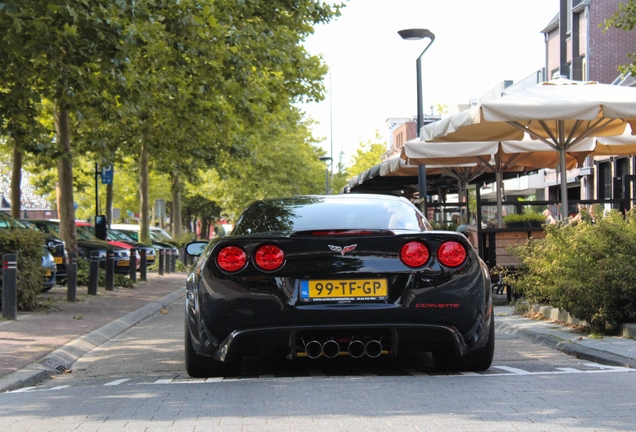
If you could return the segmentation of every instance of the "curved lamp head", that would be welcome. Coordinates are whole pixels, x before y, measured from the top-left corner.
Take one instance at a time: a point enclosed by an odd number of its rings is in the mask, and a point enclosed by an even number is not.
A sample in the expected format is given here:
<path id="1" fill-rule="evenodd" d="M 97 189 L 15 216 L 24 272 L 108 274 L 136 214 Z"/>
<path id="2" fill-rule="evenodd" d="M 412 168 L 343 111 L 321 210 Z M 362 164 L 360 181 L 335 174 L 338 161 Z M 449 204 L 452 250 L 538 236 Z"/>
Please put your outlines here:
<path id="1" fill-rule="evenodd" d="M 319 157 L 319 160 L 325 162 L 331 162 L 332 160 L 332 158 L 328 156 L 323 156 Z"/>
<path id="2" fill-rule="evenodd" d="M 412 29 L 407 29 L 398 31 L 398 34 L 405 40 L 419 40 L 423 39 L 427 37 L 431 39 L 432 42 L 435 38 L 435 35 L 431 31 L 427 29 L 418 29 L 414 28 Z"/>

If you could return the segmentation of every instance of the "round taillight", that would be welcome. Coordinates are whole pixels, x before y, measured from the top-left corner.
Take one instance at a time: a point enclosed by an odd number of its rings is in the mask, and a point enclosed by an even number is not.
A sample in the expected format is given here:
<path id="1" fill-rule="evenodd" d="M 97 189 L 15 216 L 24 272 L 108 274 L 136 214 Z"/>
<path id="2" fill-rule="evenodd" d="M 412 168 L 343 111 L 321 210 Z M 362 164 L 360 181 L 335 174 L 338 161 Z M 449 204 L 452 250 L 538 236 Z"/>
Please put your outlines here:
<path id="1" fill-rule="evenodd" d="M 217 256 L 217 263 L 220 268 L 225 271 L 230 272 L 235 272 L 242 269 L 246 265 L 247 261 L 247 255 L 244 250 L 236 246 L 227 246 L 220 250 Z"/>
<path id="2" fill-rule="evenodd" d="M 437 255 L 439 260 L 444 266 L 451 267 L 456 267 L 462 264 L 465 260 L 467 256 L 466 250 L 463 245 L 457 242 L 453 241 L 449 241 L 444 243 L 439 247 Z"/>
<path id="3" fill-rule="evenodd" d="M 428 248 L 423 244 L 419 242 L 413 241 L 405 244 L 402 248 L 400 252 L 400 258 L 404 264 L 410 267 L 420 267 L 424 265 L 428 260 L 429 256 Z"/>
<path id="4" fill-rule="evenodd" d="M 284 263 L 285 259 L 285 255 L 281 248 L 275 245 L 264 245 L 257 249 L 254 258 L 256 265 L 262 269 L 268 271 L 272 271 L 277 269 L 281 267 Z"/>

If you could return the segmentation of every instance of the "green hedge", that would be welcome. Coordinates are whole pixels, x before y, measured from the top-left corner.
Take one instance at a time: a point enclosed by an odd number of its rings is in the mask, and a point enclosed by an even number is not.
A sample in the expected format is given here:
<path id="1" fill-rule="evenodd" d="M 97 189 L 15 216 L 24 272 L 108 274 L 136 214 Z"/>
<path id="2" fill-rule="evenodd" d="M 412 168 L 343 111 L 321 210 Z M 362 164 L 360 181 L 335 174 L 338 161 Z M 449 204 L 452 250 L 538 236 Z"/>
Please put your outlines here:
<path id="1" fill-rule="evenodd" d="M 636 210 L 632 209 L 625 218 L 615 209 L 604 215 L 599 205 L 595 210 L 595 215 L 601 215 L 593 224 L 589 218 L 577 224 L 562 227 L 546 226 L 546 239 L 529 241 L 526 246 L 515 248 L 514 252 L 521 261 L 516 277 L 506 280 L 516 292 L 525 296 L 530 303 L 545 304 L 570 312 L 573 316 L 588 321 L 594 333 L 616 334 L 621 323 L 636 321 Z"/>
<path id="2" fill-rule="evenodd" d="M 27 229 L 0 229 L 0 254 L 15 253 L 17 257 L 17 291 L 18 309 L 23 311 L 32 310 L 37 307 L 37 296 L 42 290 L 45 274 L 42 263 L 44 236 L 41 232 Z"/>

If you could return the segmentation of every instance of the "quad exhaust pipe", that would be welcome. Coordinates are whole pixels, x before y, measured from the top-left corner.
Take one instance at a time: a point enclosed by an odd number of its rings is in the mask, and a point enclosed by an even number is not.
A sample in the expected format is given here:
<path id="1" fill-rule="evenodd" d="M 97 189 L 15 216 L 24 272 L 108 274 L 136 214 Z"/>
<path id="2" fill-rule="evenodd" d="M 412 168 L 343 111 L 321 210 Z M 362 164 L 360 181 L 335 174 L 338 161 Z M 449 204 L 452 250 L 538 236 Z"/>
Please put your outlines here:
<path id="1" fill-rule="evenodd" d="M 316 359 L 322 356 L 331 359 L 345 353 L 341 350 L 341 344 L 333 338 L 329 338 L 323 343 L 315 339 L 304 342 L 304 352 L 307 357 L 311 359 Z M 366 355 L 371 358 L 376 358 L 383 354 L 382 340 L 372 339 L 365 342 L 359 339 L 352 338 L 347 345 L 346 350 L 346 354 L 354 358 L 360 358 Z"/>

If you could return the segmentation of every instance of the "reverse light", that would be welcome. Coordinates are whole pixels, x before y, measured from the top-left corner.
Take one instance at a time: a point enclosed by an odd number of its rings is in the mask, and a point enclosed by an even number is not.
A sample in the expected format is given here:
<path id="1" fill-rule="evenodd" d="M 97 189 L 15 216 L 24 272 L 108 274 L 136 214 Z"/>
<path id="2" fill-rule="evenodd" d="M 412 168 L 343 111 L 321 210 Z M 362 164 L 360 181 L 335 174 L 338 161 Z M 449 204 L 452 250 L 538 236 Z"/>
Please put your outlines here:
<path id="1" fill-rule="evenodd" d="M 429 254 L 428 249 L 423 243 L 414 241 L 406 243 L 401 249 L 400 252 L 400 258 L 404 264 L 410 267 L 421 267 L 427 262 L 429 258 Z"/>
<path id="2" fill-rule="evenodd" d="M 264 245 L 257 249 L 254 258 L 255 264 L 260 268 L 267 271 L 271 271 L 275 270 L 279 268 L 284 264 L 285 260 L 285 255 L 281 248 L 275 245 Z"/>
<path id="3" fill-rule="evenodd" d="M 247 261 L 247 255 L 244 250 L 236 246 L 226 246 L 220 250 L 216 258 L 218 267 L 227 272 L 235 272 L 240 270 L 246 265 Z"/>
<path id="4" fill-rule="evenodd" d="M 447 241 L 440 246 L 438 250 L 437 257 L 441 264 L 448 267 L 456 267 L 464 263 L 466 259 L 467 255 L 466 250 L 463 245 L 457 242 L 453 241 Z"/>

